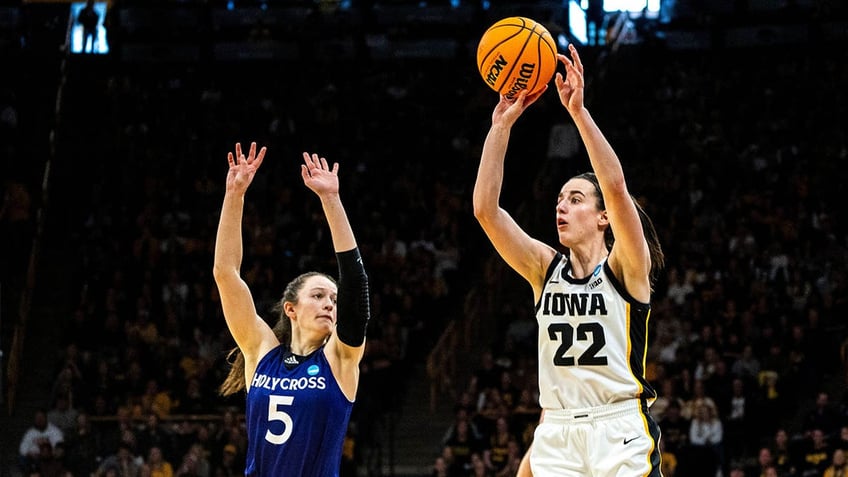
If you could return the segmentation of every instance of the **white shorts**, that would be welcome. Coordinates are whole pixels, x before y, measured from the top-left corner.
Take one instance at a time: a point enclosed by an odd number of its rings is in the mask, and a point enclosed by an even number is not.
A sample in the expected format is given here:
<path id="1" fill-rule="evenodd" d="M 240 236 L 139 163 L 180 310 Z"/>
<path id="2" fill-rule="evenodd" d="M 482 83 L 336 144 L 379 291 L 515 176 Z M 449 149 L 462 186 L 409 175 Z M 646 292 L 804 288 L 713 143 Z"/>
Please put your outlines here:
<path id="1" fill-rule="evenodd" d="M 536 428 L 530 454 L 530 463 L 533 477 L 661 477 L 659 444 L 660 432 L 659 428 L 641 401 L 636 398 L 618 403 L 592 408 L 561 410 L 544 409 L 543 421 Z"/>

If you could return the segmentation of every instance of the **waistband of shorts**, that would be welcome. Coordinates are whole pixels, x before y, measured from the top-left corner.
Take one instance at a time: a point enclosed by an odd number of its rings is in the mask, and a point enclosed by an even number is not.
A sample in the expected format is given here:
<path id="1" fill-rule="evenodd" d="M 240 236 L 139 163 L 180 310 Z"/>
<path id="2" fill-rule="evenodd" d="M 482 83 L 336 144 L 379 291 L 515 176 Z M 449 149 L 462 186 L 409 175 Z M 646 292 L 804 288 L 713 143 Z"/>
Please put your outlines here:
<path id="1" fill-rule="evenodd" d="M 584 408 L 558 409 L 544 409 L 543 423 L 568 423 L 588 421 L 593 421 L 616 417 L 641 411 L 644 407 L 643 403 L 641 399 L 629 399 L 627 400 L 601 406 Z"/>

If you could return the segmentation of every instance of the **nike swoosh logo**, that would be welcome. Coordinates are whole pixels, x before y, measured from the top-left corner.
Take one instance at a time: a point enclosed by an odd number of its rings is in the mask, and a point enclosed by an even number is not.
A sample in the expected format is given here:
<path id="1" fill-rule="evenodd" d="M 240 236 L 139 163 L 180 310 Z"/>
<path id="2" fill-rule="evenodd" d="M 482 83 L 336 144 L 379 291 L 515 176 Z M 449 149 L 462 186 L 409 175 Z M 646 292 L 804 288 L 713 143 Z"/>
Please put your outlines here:
<path id="1" fill-rule="evenodd" d="M 626 437 L 623 441 L 623 444 L 626 445 L 635 440 L 639 438 L 641 436 L 638 436 L 630 439 L 626 439 Z"/>

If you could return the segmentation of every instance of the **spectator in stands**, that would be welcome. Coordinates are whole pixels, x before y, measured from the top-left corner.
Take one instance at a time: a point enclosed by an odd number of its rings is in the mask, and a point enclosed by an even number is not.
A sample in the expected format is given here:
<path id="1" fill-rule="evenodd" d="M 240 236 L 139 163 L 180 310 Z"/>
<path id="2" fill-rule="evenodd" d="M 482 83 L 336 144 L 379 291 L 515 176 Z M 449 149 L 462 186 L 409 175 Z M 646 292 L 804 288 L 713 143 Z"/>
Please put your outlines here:
<path id="1" fill-rule="evenodd" d="M 432 470 L 430 474 L 431 477 L 451 477 L 448 464 L 444 456 L 440 455 L 435 458 Z"/>
<path id="2" fill-rule="evenodd" d="M 183 391 L 177 400 L 177 412 L 184 414 L 202 414 L 215 407 L 210 402 L 207 393 L 205 393 L 199 378 L 194 377 L 186 379 Z"/>
<path id="3" fill-rule="evenodd" d="M 199 445 L 192 445 L 183 456 L 180 464 L 175 471 L 175 477 L 202 477 L 210 475 L 211 465 L 208 459 L 206 451 Z"/>
<path id="4" fill-rule="evenodd" d="M 823 474 L 823 477 L 844 477 L 848 476 L 848 468 L 846 465 L 846 457 L 844 449 L 836 449 L 833 453 L 832 460 L 830 466 L 826 468 Z"/>
<path id="5" fill-rule="evenodd" d="M 155 412 L 149 411 L 144 417 L 140 425 L 136 427 L 136 436 L 137 448 L 139 455 L 147 456 L 153 447 L 157 448 L 159 453 L 163 453 L 165 457 L 171 459 L 174 455 L 174 437 L 168 428 L 162 424 L 160 416 Z"/>
<path id="6" fill-rule="evenodd" d="M 802 445 L 799 452 L 798 471 L 801 477 L 816 477 L 822 474 L 831 462 L 832 456 L 832 449 L 825 436 L 824 432 L 821 429 L 815 428 L 810 430 Z"/>
<path id="7" fill-rule="evenodd" d="M 789 437 L 785 429 L 779 428 L 774 434 L 768 447 L 771 458 L 771 461 L 781 475 L 796 475 L 796 463 L 798 457 L 790 445 Z"/>
<path id="8" fill-rule="evenodd" d="M 679 396 L 676 389 L 676 382 L 674 377 L 666 377 L 661 380 L 660 391 L 657 398 L 651 408 L 651 413 L 658 422 L 661 422 L 664 416 L 666 410 L 673 400 L 680 410 L 684 406 L 684 402 Z"/>
<path id="9" fill-rule="evenodd" d="M 141 466 L 143 459 L 136 457 L 130 443 L 123 440 L 117 443 L 117 448 L 113 454 L 106 456 L 97 469 L 95 473 L 95 477 L 103 477 L 111 475 L 118 477 L 139 477 L 141 470 Z"/>
<path id="10" fill-rule="evenodd" d="M 686 449 L 689 443 L 690 430 L 691 424 L 690 420 L 682 416 L 680 406 L 677 401 L 671 401 L 666 408 L 663 418 L 658 423 L 662 433 L 662 441 L 665 442 L 664 446 L 668 451 L 681 456 Z"/>
<path id="11" fill-rule="evenodd" d="M 468 465 L 468 470 L 466 474 L 470 477 L 494 477 L 495 475 L 491 468 L 487 466 L 485 461 L 480 452 L 473 452 L 470 457 L 470 462 Z"/>
<path id="12" fill-rule="evenodd" d="M 138 398 L 142 417 L 154 413 L 160 418 L 170 415 L 176 404 L 169 389 L 161 389 L 158 378 L 148 378 L 143 393 Z"/>
<path id="13" fill-rule="evenodd" d="M 105 421 L 101 426 L 102 442 L 109 446 L 114 446 L 118 442 L 122 440 L 126 441 L 129 435 L 134 435 L 136 431 L 136 427 L 133 421 L 130 409 L 126 406 L 121 406 L 115 412 L 111 419 Z M 109 447 L 104 450 L 109 452 L 114 452 L 114 448 Z"/>
<path id="14" fill-rule="evenodd" d="M 36 470 L 43 448 L 42 444 L 49 445 L 51 452 L 59 442 L 64 442 L 64 435 L 61 429 L 57 426 L 49 422 L 47 418 L 47 412 L 43 409 L 37 409 L 33 416 L 33 423 L 24 433 L 19 445 L 19 456 L 21 469 L 26 473 Z"/>
<path id="15" fill-rule="evenodd" d="M 517 442 L 517 438 L 509 427 L 508 415 L 505 414 L 497 418 L 495 426 L 494 432 L 488 435 L 485 444 L 483 452 L 483 459 L 487 468 L 495 473 L 500 473 L 510 462 L 510 452 L 511 442 Z"/>
<path id="16" fill-rule="evenodd" d="M 841 425 L 838 434 L 833 440 L 833 449 L 842 449 L 848 452 L 848 423 Z"/>
<path id="17" fill-rule="evenodd" d="M 68 469 L 73 475 L 88 476 L 92 475 L 96 470 L 98 461 L 104 457 L 101 452 L 105 445 L 99 431 L 94 428 L 87 413 L 82 412 L 77 415 L 77 419 L 73 431 L 65 435 L 65 447 Z"/>
<path id="18" fill-rule="evenodd" d="M 681 410 L 681 414 L 688 419 L 693 419 L 697 408 L 700 404 L 705 404 L 717 410 L 717 406 L 713 398 L 707 395 L 705 386 L 703 381 L 698 379 L 693 380 L 692 394 L 685 400 Z"/>
<path id="19" fill-rule="evenodd" d="M 152 477 L 173 477 L 174 471 L 172 464 L 164 457 L 162 449 L 155 445 L 150 447 L 147 453 L 147 457 L 143 465 L 142 473 L 147 473 Z"/>
<path id="20" fill-rule="evenodd" d="M 757 426 L 764 435 L 772 435 L 780 425 L 768 416 L 782 415 L 783 408 L 789 404 L 783 395 L 778 373 L 774 371 L 769 370 L 767 371 L 761 371 L 758 381 L 758 385 L 756 401 L 758 405 L 758 415 L 760 418 Z"/>
<path id="21" fill-rule="evenodd" d="M 40 451 L 36 465 L 30 476 L 45 477 L 73 477 L 66 464 L 66 458 L 64 442 L 57 443 L 55 447 L 51 446 L 49 442 L 45 440 L 40 442 Z"/>
<path id="22" fill-rule="evenodd" d="M 495 477 L 511 477 L 519 475 L 521 464 L 523 458 L 525 447 L 521 445 L 517 439 L 513 438 L 508 442 L 507 449 L 508 449 L 506 463 L 501 470 L 495 473 Z"/>
<path id="23" fill-rule="evenodd" d="M 510 411 L 516 406 L 520 393 L 520 389 L 515 384 L 513 378 L 513 373 L 511 369 L 503 369 L 500 374 L 499 381 L 497 388 L 504 405 Z"/>
<path id="24" fill-rule="evenodd" d="M 442 444 L 446 443 L 449 438 L 457 433 L 457 428 L 464 424 L 467 426 L 472 436 L 478 440 L 483 438 L 483 434 L 474 421 L 474 417 L 476 413 L 476 408 L 470 408 L 466 406 L 457 404 L 454 408 L 454 417 L 452 422 L 445 431 L 442 437 L 441 442 Z"/>
<path id="25" fill-rule="evenodd" d="M 733 379 L 731 387 L 731 394 L 723 405 L 720 405 L 720 409 L 726 409 L 725 413 L 721 416 L 725 430 L 725 448 L 727 452 L 727 456 L 730 461 L 741 459 L 748 455 L 755 449 L 759 439 L 756 430 L 752 427 L 756 420 L 756 404 L 750 394 L 746 392 L 745 381 L 738 377 Z"/>
<path id="26" fill-rule="evenodd" d="M 440 477 L 444 476 L 449 477 L 463 477 L 468 474 L 468 471 L 461 462 L 457 462 L 456 458 L 453 454 L 453 447 L 447 445 L 442 446 L 441 453 L 437 456 L 433 465 L 433 471 L 432 475 L 435 477 Z"/>
<path id="27" fill-rule="evenodd" d="M 79 414 L 78 410 L 71 406 L 69 396 L 65 393 L 60 393 L 55 397 L 53 407 L 47 411 L 47 417 L 48 421 L 57 426 L 66 437 L 71 434 L 76 430 L 77 418 Z"/>
<path id="28" fill-rule="evenodd" d="M 750 385 L 755 385 L 757 377 L 760 371 L 760 364 L 758 358 L 755 356 L 753 346 L 750 344 L 744 344 L 741 355 L 731 363 L 731 373 L 747 382 Z"/>
<path id="29" fill-rule="evenodd" d="M 666 291 L 666 295 L 675 306 L 682 306 L 686 303 L 688 298 L 695 290 L 693 284 L 694 274 L 687 271 L 681 271 L 680 267 L 671 267 L 668 271 L 668 283 Z"/>
<path id="30" fill-rule="evenodd" d="M 702 401 L 695 405 L 695 409 L 691 420 L 689 433 L 690 455 L 700 464 L 697 469 L 691 469 L 692 473 L 687 475 L 699 475 L 705 477 L 713 477 L 718 472 L 723 471 L 724 459 L 723 446 L 724 434 L 723 423 L 718 417 L 716 407 L 707 401 Z"/>
<path id="31" fill-rule="evenodd" d="M 729 477 L 746 477 L 745 468 L 740 465 L 735 465 L 730 468 L 730 470 Z"/>
<path id="32" fill-rule="evenodd" d="M 226 445 L 230 444 L 236 446 L 237 452 L 242 453 L 243 449 L 239 447 L 239 437 L 242 435 L 244 428 L 239 416 L 234 409 L 227 408 L 221 414 L 221 420 L 212 437 L 216 447 L 223 449 Z"/>
<path id="33" fill-rule="evenodd" d="M 443 447 L 450 447 L 450 454 L 452 458 L 451 466 L 466 472 L 471 468 L 471 455 L 477 453 L 482 453 L 484 445 L 480 436 L 474 434 L 469 421 L 465 420 L 458 420 L 443 440 Z"/>
<path id="34" fill-rule="evenodd" d="M 501 367 L 495 363 L 494 354 L 491 350 L 486 350 L 481 354 L 479 367 L 473 373 L 469 387 L 481 394 L 485 393 L 487 389 L 497 387 L 500 381 L 500 377 Z"/>
<path id="35" fill-rule="evenodd" d="M 244 457 L 239 455 L 237 447 L 232 444 L 228 444 L 223 447 L 220 461 L 214 466 L 213 473 L 213 477 L 242 477 L 244 474 L 244 465 L 239 463 L 244 461 Z"/>
<path id="36" fill-rule="evenodd" d="M 816 396 L 814 408 L 805 415 L 802 426 L 805 432 L 810 432 L 815 429 L 821 430 L 827 438 L 832 438 L 840 427 L 841 421 L 837 409 L 831 401 L 829 393 L 821 391 Z"/>
<path id="37" fill-rule="evenodd" d="M 767 468 L 775 468 L 774 456 L 770 447 L 764 446 L 759 449 L 756 463 L 749 473 L 759 476 L 765 474 Z"/>
<path id="38" fill-rule="evenodd" d="M 518 402 L 510 415 L 510 426 L 516 434 L 523 449 L 528 448 L 533 439 L 533 433 L 541 415 L 541 409 L 535 396 L 529 387 L 535 383 L 531 383 L 521 390 Z"/>
<path id="39" fill-rule="evenodd" d="M 496 430 L 496 421 L 501 418 L 509 415 L 510 411 L 503 399 L 500 391 L 496 388 L 489 388 L 484 394 L 479 403 L 479 407 L 477 411 L 473 416 L 471 420 L 474 424 L 484 439 L 488 436 L 492 435 Z"/>

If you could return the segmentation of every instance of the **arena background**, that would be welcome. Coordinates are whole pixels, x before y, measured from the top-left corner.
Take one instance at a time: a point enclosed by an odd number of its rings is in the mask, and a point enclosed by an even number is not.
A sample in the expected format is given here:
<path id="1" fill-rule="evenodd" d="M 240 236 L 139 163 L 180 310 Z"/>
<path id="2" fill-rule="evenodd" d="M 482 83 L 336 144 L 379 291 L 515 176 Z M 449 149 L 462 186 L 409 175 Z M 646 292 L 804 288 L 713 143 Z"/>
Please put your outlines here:
<path id="1" fill-rule="evenodd" d="M 496 394 L 517 396 L 535 386 L 532 306 L 528 287 L 498 259 L 471 216 L 470 200 L 479 152 L 497 96 L 481 81 L 474 65 L 476 41 L 488 25 L 505 16 L 524 15 L 546 24 L 562 44 L 576 41 L 587 66 L 587 104 L 621 156 L 630 185 L 655 220 L 669 264 L 655 295 L 649 375 L 663 398 L 673 391 L 685 405 L 698 397 L 694 381 L 704 382 L 725 426 L 725 439 L 715 456 L 681 444 L 677 476 L 696 476 L 717 457 L 725 475 L 736 465 L 754 472 L 760 447 L 771 445 L 776 430 L 785 428 L 802 463 L 793 475 L 822 475 L 808 459 L 811 436 L 821 429 L 831 450 L 847 445 L 839 430 L 847 426 L 845 170 L 848 13 L 842 2 L 821 0 L 676 2 L 648 3 L 645 10 L 602 12 L 595 3 L 545 1 L 200 1 L 127 0 L 104 3 L 95 53 L 84 53 L 71 2 L 3 2 L 0 8 L 0 142 L 3 193 L 0 339 L 0 477 L 22 475 L 17 446 L 39 408 L 59 420 L 85 412 L 101 439 L 88 459 L 68 450 L 67 465 L 80 469 L 113 453 L 120 422 L 127 422 L 140 455 L 155 442 L 164 443 L 174 469 L 184 469 L 193 444 L 204 448 L 211 468 L 218 470 L 229 443 L 242 450 L 238 427 L 226 428 L 226 414 L 241 409 L 241 399 L 220 399 L 214 390 L 226 370 L 223 358 L 230 345 L 211 280 L 211 251 L 226 169 L 225 154 L 238 141 L 269 145 L 268 161 L 248 199 L 244 269 L 265 317 L 288 279 L 309 268 L 335 272 L 318 206 L 296 177 L 300 151 L 315 150 L 342 164 L 344 195 L 372 277 L 374 318 L 351 430 L 351 475 L 429 476 L 461 402 L 480 403 L 479 427 L 486 433 L 493 412 L 510 415 L 517 437 L 534 416 L 498 406 Z M 508 157 L 503 203 L 533 235 L 553 242 L 552 201 L 564 177 L 589 167 L 567 117 L 549 93 L 516 124 Z M 483 369 L 487 357 L 513 381 L 507 393 L 482 392 L 479 385 L 496 372 Z M 741 376 L 749 406 L 741 419 L 729 404 L 733 378 Z M 757 372 L 746 371 L 745 345 L 750 345 Z"/>

